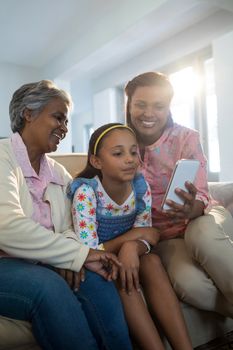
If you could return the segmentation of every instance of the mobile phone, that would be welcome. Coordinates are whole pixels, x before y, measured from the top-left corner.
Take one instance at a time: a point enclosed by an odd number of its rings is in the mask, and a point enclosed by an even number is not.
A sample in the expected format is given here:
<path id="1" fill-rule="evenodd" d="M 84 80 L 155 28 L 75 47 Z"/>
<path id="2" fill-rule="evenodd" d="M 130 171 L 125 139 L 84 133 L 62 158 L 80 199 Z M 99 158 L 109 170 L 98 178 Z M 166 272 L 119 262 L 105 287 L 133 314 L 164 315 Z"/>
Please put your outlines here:
<path id="1" fill-rule="evenodd" d="M 175 188 L 179 188 L 187 192 L 187 190 L 185 186 L 185 182 L 188 181 L 193 183 L 194 181 L 200 164 L 198 160 L 184 159 L 180 159 L 182 160 L 177 161 L 167 188 L 164 198 L 162 202 L 162 209 L 164 210 L 168 210 L 172 208 L 165 202 L 168 198 L 169 199 L 179 204 L 183 204 L 183 199 L 178 196 L 175 192 Z"/>

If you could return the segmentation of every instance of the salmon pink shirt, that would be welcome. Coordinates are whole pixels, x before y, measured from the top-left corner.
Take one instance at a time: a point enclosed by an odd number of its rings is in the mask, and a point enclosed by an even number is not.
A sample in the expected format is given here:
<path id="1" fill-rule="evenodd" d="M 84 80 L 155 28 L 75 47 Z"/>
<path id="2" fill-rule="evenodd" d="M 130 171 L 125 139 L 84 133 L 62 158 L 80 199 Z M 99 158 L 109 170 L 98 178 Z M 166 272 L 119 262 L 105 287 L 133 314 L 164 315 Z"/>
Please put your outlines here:
<path id="1" fill-rule="evenodd" d="M 199 169 L 194 184 L 197 189 L 197 193 L 196 198 L 204 203 L 205 208 L 208 206 L 209 200 L 207 178 L 207 161 L 204 155 L 200 141 L 198 132 L 177 124 L 172 121 L 171 117 L 169 117 L 168 127 L 165 130 L 160 138 L 153 144 L 145 147 L 145 151 L 143 160 L 141 160 L 141 171 L 144 175 L 151 188 L 152 200 L 152 222 L 153 226 L 159 229 L 161 228 L 161 239 L 168 239 L 183 235 L 187 224 L 177 225 L 174 218 L 174 225 L 162 230 L 162 224 L 169 222 L 165 215 L 158 212 L 159 208 L 161 211 L 161 204 L 166 191 L 167 186 L 176 162 L 181 159 L 197 159 L 200 163 Z"/>

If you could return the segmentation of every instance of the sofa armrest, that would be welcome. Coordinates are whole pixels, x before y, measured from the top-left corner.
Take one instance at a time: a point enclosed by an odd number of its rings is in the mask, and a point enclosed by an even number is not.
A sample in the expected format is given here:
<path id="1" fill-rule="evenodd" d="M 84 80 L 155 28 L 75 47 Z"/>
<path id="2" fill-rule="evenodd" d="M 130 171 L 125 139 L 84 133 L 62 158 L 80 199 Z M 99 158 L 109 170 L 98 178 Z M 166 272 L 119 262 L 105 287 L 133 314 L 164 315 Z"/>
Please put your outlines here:
<path id="1" fill-rule="evenodd" d="M 223 206 L 229 210 L 233 217 L 233 183 L 231 182 L 210 182 L 208 183 L 209 187 L 209 190 L 212 197 L 214 199 L 219 202 L 219 204 Z"/>

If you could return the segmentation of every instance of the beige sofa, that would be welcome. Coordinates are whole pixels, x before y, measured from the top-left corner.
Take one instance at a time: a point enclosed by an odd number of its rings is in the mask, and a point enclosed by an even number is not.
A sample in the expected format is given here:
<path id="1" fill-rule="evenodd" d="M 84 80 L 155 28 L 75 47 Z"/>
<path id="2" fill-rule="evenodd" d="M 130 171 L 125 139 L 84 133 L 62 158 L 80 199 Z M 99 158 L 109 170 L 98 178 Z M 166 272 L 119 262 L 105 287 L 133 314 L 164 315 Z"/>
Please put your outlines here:
<path id="1" fill-rule="evenodd" d="M 206 312 L 198 310 L 186 304 L 181 303 L 185 319 L 192 339 L 193 347 L 196 347 L 207 342 L 232 330 L 233 330 L 233 319 L 221 317 L 220 315 L 210 312 Z M 36 343 L 31 331 L 31 327 L 29 323 L 5 318 L 0 316 L 0 350 L 40 350 L 39 346 Z M 210 183 L 210 191 L 215 198 L 221 201 L 223 205 L 229 209 L 233 216 L 233 183 Z M 65 166 L 69 172 L 73 175 L 84 167 L 86 160 L 86 156 L 83 154 L 73 154 L 59 155 L 55 154 L 51 156 Z M 169 346 L 165 340 L 166 349 L 170 349 Z"/>

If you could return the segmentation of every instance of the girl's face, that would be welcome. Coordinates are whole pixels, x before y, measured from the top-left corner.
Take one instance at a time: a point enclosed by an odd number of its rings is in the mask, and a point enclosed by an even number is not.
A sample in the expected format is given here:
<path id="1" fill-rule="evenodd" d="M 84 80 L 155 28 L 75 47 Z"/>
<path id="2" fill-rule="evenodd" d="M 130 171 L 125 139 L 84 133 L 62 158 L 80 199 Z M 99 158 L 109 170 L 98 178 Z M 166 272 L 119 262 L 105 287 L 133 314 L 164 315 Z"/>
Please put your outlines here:
<path id="1" fill-rule="evenodd" d="M 170 103 L 171 99 L 168 95 L 166 91 L 163 87 L 155 86 L 147 86 L 143 87 L 138 87 L 132 96 L 130 105 L 129 110 L 131 117 L 131 122 L 140 137 L 140 141 L 147 145 L 152 144 L 159 139 L 163 132 L 165 128 L 168 119 L 170 107 Z"/>
<path id="2" fill-rule="evenodd" d="M 95 156 L 95 162 L 98 162 L 93 165 L 102 171 L 103 181 L 107 179 L 116 181 L 121 182 L 130 181 L 134 178 L 139 162 L 137 150 L 137 145 L 136 138 L 130 130 L 119 128 L 120 129 L 115 129 L 106 134 L 101 142 L 101 144 L 98 152 L 98 156 Z"/>
<path id="3" fill-rule="evenodd" d="M 31 111 L 29 110 L 25 111 L 25 117 L 26 121 L 25 126 L 22 132 L 23 140 L 26 136 L 26 142 L 29 147 L 39 154 L 47 153 L 56 151 L 57 147 L 60 142 L 65 136 L 67 132 L 67 125 L 68 121 L 67 116 L 69 111 L 68 107 L 62 99 L 56 98 L 50 101 L 40 113 L 36 116 L 31 115 Z"/>

